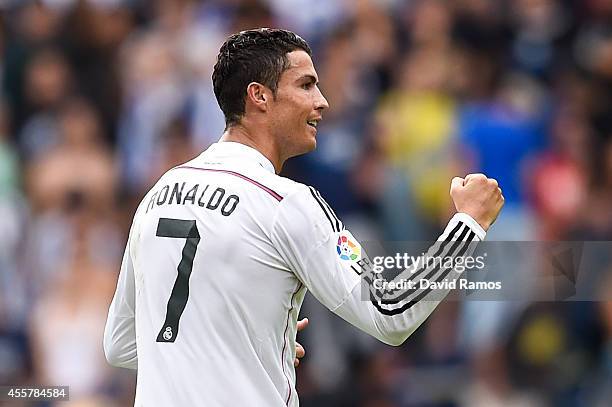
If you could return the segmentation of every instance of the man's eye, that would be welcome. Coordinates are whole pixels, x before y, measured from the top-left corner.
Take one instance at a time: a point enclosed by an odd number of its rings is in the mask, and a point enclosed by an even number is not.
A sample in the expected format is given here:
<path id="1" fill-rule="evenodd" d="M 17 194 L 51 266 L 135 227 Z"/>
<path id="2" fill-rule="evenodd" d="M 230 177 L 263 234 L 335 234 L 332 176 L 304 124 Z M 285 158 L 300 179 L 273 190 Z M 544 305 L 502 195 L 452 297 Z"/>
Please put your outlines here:
<path id="1" fill-rule="evenodd" d="M 311 88 L 312 87 L 312 83 L 310 82 L 303 84 L 302 87 L 303 89 L 307 90 Z"/>

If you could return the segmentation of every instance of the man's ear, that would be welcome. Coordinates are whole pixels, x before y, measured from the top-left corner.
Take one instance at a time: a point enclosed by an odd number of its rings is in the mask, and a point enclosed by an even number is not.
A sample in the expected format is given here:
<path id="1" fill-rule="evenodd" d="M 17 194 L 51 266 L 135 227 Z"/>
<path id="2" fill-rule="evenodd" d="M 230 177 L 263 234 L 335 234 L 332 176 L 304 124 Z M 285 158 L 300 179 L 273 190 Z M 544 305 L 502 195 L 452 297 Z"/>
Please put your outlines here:
<path id="1" fill-rule="evenodd" d="M 269 105 L 267 104 L 271 97 L 271 91 L 265 86 L 259 83 L 255 82 L 251 82 L 247 87 L 247 100 L 257 108 L 261 111 L 267 111 Z"/>

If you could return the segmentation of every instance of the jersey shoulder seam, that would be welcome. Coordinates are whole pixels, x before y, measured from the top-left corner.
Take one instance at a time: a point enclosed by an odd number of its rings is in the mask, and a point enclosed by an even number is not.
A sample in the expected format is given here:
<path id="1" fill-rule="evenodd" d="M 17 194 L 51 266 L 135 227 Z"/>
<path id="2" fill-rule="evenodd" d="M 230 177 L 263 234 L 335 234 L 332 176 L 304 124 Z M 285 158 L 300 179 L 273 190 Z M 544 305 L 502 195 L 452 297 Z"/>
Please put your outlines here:
<path id="1" fill-rule="evenodd" d="M 280 203 L 285 197 L 280 194 L 275 190 L 264 184 L 238 171 L 222 168 L 209 168 L 197 166 L 187 165 L 182 165 L 177 167 L 173 168 L 173 170 L 180 169 L 187 169 L 194 170 L 215 172 L 228 174 L 242 179 L 254 185 L 268 194 L 274 198 Z"/>

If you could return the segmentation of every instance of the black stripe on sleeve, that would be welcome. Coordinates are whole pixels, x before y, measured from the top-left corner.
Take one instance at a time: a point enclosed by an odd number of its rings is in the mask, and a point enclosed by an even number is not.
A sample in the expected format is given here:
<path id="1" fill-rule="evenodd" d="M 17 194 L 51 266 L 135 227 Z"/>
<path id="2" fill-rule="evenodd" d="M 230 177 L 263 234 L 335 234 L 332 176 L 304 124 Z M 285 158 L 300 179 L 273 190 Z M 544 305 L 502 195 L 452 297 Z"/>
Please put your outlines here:
<path id="1" fill-rule="evenodd" d="M 339 231 L 343 229 L 343 227 L 342 223 L 331 207 L 325 200 L 321 195 L 319 191 L 315 189 L 314 191 L 318 197 L 319 197 L 321 202 L 327 207 L 333 219 L 335 220 L 337 231 Z"/>
<path id="2" fill-rule="evenodd" d="M 441 255 L 446 248 L 450 246 L 450 249 L 446 252 L 446 256 L 450 256 L 457 251 L 458 246 L 465 242 L 464 240 L 465 236 L 471 229 L 466 225 L 460 223 L 463 227 L 456 241 L 450 241 L 452 234 L 441 244 L 436 252 L 432 257 L 437 257 Z M 430 278 L 441 269 L 441 264 L 432 268 L 427 269 L 426 264 L 417 272 L 413 272 L 411 277 L 406 280 L 415 280 L 420 277 L 420 278 Z M 398 297 L 396 301 L 406 297 L 411 292 L 405 292 L 402 296 Z M 423 277 L 420 276 L 427 270 L 430 271 Z"/>
<path id="3" fill-rule="evenodd" d="M 413 299 L 409 301 L 402 306 L 398 308 L 392 309 L 383 308 L 381 304 L 370 293 L 370 298 L 373 304 L 378 311 L 385 315 L 396 315 L 404 312 L 409 309 L 420 301 L 428 294 L 433 290 L 430 288 L 423 291 L 417 296 Z M 436 281 L 439 282 L 444 280 L 444 278 L 454 269 L 448 268 L 439 277 Z M 462 253 L 469 247 L 469 243 L 462 248 Z"/>
<path id="4" fill-rule="evenodd" d="M 472 241 L 463 241 L 463 239 L 469 230 L 472 234 L 473 232 L 466 225 L 462 232 L 459 236 L 459 240 L 453 241 L 450 249 L 446 253 L 447 256 L 451 256 L 458 251 L 458 253 L 456 256 L 462 255 L 465 251 L 471 242 Z M 389 305 L 396 304 L 400 302 L 419 290 L 415 288 L 416 289 L 407 290 L 403 292 L 398 296 L 392 299 L 387 300 L 381 299 L 379 303 Z M 441 263 L 436 266 L 432 268 L 428 269 L 429 270 L 426 275 L 420 278 L 429 279 L 434 279 L 434 281 L 438 281 L 435 277 L 442 269 L 442 265 Z M 468 243 L 461 246 L 457 251 L 459 245 L 463 243 Z M 408 280 L 415 280 L 415 278 L 411 278 Z M 444 247 L 448 247 L 448 243 L 447 245 Z"/>
<path id="5" fill-rule="evenodd" d="M 464 230 L 469 228 L 461 221 L 457 223 L 457 224 L 443 241 L 436 242 L 434 246 L 437 246 L 437 250 L 435 252 L 431 257 L 437 257 L 441 255 L 447 247 L 452 244 L 456 246 L 457 243 L 452 240 L 457 234 L 460 230 Z M 423 265 L 421 269 L 417 271 L 412 272 L 410 277 L 406 280 L 416 280 L 421 274 L 427 270 L 426 265 Z M 385 294 L 392 294 L 400 289 L 396 289 L 394 290 L 388 290 L 383 293 Z M 465 233 L 459 235 L 457 242 L 461 240 Z M 406 297 L 404 296 L 396 300 L 398 301 Z M 452 249 L 447 252 L 452 253 Z M 461 228 L 465 226 L 465 229 Z M 410 292 L 406 294 L 407 296 Z"/>
<path id="6" fill-rule="evenodd" d="M 340 231 L 336 224 L 332 219 L 332 215 L 328 212 L 326 205 L 323 200 L 318 197 L 316 191 L 313 187 L 309 187 L 309 190 L 311 194 L 315 200 L 321 208 L 328 220 L 329 221 L 333 231 L 335 232 L 339 232 Z"/>
<path id="7" fill-rule="evenodd" d="M 461 221 L 457 223 L 457 224 L 449 234 L 438 246 L 438 248 L 432 257 L 438 257 L 444 250 L 449 244 L 462 227 L 466 225 Z M 424 264 L 421 270 L 413 272 L 413 275 L 407 280 L 413 280 L 417 278 L 422 273 L 427 270 Z M 457 241 L 461 240 L 463 235 L 460 234 Z"/>
<path id="8" fill-rule="evenodd" d="M 439 266 L 430 271 L 424 278 L 427 279 L 431 279 L 437 282 L 442 282 L 449 273 L 454 268 L 448 268 L 444 269 Z M 413 289 L 405 292 L 401 295 L 396 298 L 392 300 L 381 300 L 380 303 L 383 304 L 396 304 L 410 295 L 418 291 L 419 290 Z M 472 242 L 470 241 L 463 241 L 464 244 L 460 247 L 457 253 L 454 257 L 459 257 L 463 256 L 465 252 L 469 247 Z M 475 236 L 474 232 L 470 232 L 468 238 Z M 437 274 L 441 272 L 438 276 Z"/>
<path id="9" fill-rule="evenodd" d="M 387 305 L 396 304 L 417 291 L 416 289 L 410 290 L 401 294 L 400 296 L 392 300 L 378 300 L 371 291 L 370 294 L 370 300 L 378 311 L 385 315 L 397 315 L 409 309 L 420 301 L 434 289 L 432 287 L 422 291 L 415 297 L 400 307 L 392 309 L 384 308 L 383 305 Z M 456 251 L 455 257 L 463 256 L 476 236 L 475 232 L 465 225 L 465 227 L 459 237 L 459 240 L 455 241 L 448 253 L 450 254 Z M 425 278 L 435 277 L 434 281 L 439 282 L 443 281 L 454 268 L 441 269 L 441 264 L 428 272 Z M 469 233 L 466 240 L 463 240 L 468 231 Z M 452 232 L 449 237 L 455 235 Z M 439 273 L 441 275 L 434 276 Z M 461 245 L 461 247 L 456 246 Z"/>

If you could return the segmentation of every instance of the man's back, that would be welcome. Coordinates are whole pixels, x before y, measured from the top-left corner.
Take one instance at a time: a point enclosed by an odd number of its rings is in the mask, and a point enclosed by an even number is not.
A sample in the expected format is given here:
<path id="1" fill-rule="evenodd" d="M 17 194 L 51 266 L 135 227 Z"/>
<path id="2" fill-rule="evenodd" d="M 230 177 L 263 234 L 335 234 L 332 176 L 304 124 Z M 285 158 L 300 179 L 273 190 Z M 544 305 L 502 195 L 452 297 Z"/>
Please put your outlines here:
<path id="1" fill-rule="evenodd" d="M 107 359 L 115 366 L 138 369 L 136 406 L 239 405 L 269 406 L 298 405 L 294 370 L 296 321 L 306 288 L 327 308 L 358 328 L 390 345 L 399 345 L 428 317 L 451 287 L 444 282 L 458 278 L 459 274 L 443 263 L 416 262 L 394 278 L 399 281 L 425 279 L 447 288 L 435 289 L 429 284 L 406 290 L 373 290 L 373 279 L 379 279 L 358 242 L 344 226 L 316 190 L 275 175 L 271 163 L 255 149 L 237 143 L 220 142 L 197 158 L 166 173 L 145 197 L 135 215 L 114 299 L 110 307 L 104 340 Z M 485 232 L 471 216 L 459 212 L 450 221 L 445 230 L 424 257 L 445 258 L 470 255 L 474 248 L 471 242 L 483 240 Z"/>
<path id="2" fill-rule="evenodd" d="M 218 143 L 192 161 L 167 172 L 146 195 L 138 209 L 128 243 L 130 256 L 123 268 L 132 268 L 134 273 L 138 366 L 137 405 L 284 405 L 296 396 L 294 387 L 295 325 L 305 289 L 282 259 L 270 238 L 273 216 L 283 196 L 300 185 L 275 175 L 271 163 L 257 151 L 238 143 Z"/>

